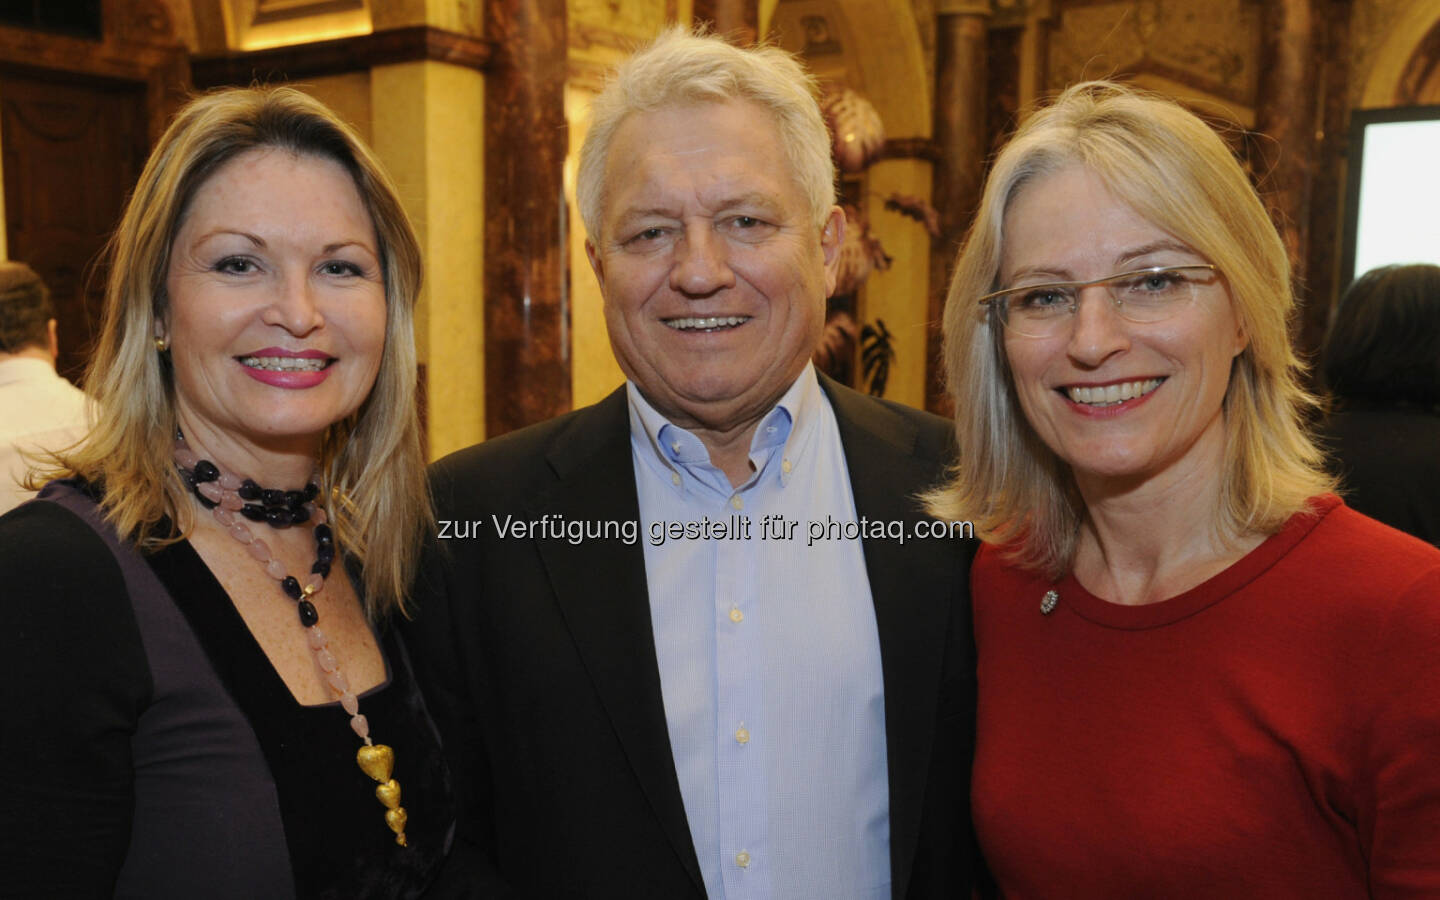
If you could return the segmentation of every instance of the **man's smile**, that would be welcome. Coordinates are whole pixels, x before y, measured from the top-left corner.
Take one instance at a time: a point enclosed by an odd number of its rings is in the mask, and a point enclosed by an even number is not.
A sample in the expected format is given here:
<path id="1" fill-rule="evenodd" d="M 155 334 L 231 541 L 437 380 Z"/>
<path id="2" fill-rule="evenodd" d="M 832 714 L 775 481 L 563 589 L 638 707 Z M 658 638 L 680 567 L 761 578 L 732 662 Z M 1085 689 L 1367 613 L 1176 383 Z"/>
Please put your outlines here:
<path id="1" fill-rule="evenodd" d="M 684 317 L 665 319 L 661 320 L 667 327 L 680 331 L 718 331 L 737 327 L 750 320 L 751 316 L 737 315 L 730 316 Z"/>

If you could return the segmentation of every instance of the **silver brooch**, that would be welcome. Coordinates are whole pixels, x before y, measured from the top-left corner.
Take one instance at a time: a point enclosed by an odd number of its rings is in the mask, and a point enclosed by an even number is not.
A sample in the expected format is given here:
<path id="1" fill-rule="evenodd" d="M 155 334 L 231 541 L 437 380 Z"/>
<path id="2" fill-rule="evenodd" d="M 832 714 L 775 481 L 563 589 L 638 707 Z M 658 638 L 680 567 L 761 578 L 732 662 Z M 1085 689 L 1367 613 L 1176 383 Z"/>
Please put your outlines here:
<path id="1" fill-rule="evenodd" d="M 1058 604 L 1059 596 L 1057 591 L 1051 589 L 1045 593 L 1041 601 L 1040 608 L 1042 615 L 1049 615 L 1055 609 Z"/>

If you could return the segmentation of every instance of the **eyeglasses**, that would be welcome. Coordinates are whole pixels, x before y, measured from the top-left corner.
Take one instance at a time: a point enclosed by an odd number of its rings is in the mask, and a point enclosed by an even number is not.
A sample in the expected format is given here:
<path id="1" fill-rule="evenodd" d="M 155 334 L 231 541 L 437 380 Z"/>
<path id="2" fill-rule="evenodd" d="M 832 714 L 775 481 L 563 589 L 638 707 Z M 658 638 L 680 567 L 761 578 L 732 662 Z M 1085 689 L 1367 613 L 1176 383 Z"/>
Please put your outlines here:
<path id="1" fill-rule="evenodd" d="M 1208 264 L 1152 267 L 1119 273 L 1100 279 L 1082 282 L 1052 282 L 1008 288 L 982 296 L 977 303 L 995 311 L 1004 327 L 1016 335 L 1046 339 L 1069 329 L 1077 311 L 1082 289 L 1093 286 L 1105 286 L 1120 316 L 1128 321 L 1141 324 L 1159 322 L 1169 318 L 1193 301 L 1199 285 L 1213 283 L 1217 277 L 1216 267 Z"/>

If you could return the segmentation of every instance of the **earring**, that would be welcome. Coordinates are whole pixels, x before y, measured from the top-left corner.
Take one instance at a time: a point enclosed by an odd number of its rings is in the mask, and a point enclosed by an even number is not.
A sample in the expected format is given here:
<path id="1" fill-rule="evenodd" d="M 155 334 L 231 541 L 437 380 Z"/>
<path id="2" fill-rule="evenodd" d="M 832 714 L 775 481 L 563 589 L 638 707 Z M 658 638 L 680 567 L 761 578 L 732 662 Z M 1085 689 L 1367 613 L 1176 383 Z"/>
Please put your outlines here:
<path id="1" fill-rule="evenodd" d="M 157 336 L 154 340 L 155 347 L 158 353 L 162 353 L 166 352 L 170 346 L 166 338 Z"/>

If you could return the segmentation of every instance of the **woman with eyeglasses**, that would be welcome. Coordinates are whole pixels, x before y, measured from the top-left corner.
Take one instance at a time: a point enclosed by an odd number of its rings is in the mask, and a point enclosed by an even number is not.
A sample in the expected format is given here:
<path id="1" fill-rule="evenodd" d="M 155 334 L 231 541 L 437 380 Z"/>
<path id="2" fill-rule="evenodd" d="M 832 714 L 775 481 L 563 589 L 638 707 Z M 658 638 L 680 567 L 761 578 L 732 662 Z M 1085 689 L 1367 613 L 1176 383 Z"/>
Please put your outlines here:
<path id="1" fill-rule="evenodd" d="M 974 227 L 960 254 L 945 314 L 946 357 L 962 455 L 951 481 L 930 497 L 937 516 L 972 520 L 987 542 L 972 570 L 979 695 L 972 801 L 977 834 L 1001 895 L 1009 897 L 1404 897 L 1440 896 L 1440 551 L 1349 510 L 1336 496 L 1302 420 L 1312 406 L 1286 328 L 1295 306 L 1285 248 L 1240 166 L 1217 134 L 1180 106 L 1108 82 L 1079 84 L 1025 122 L 993 164 Z"/>

